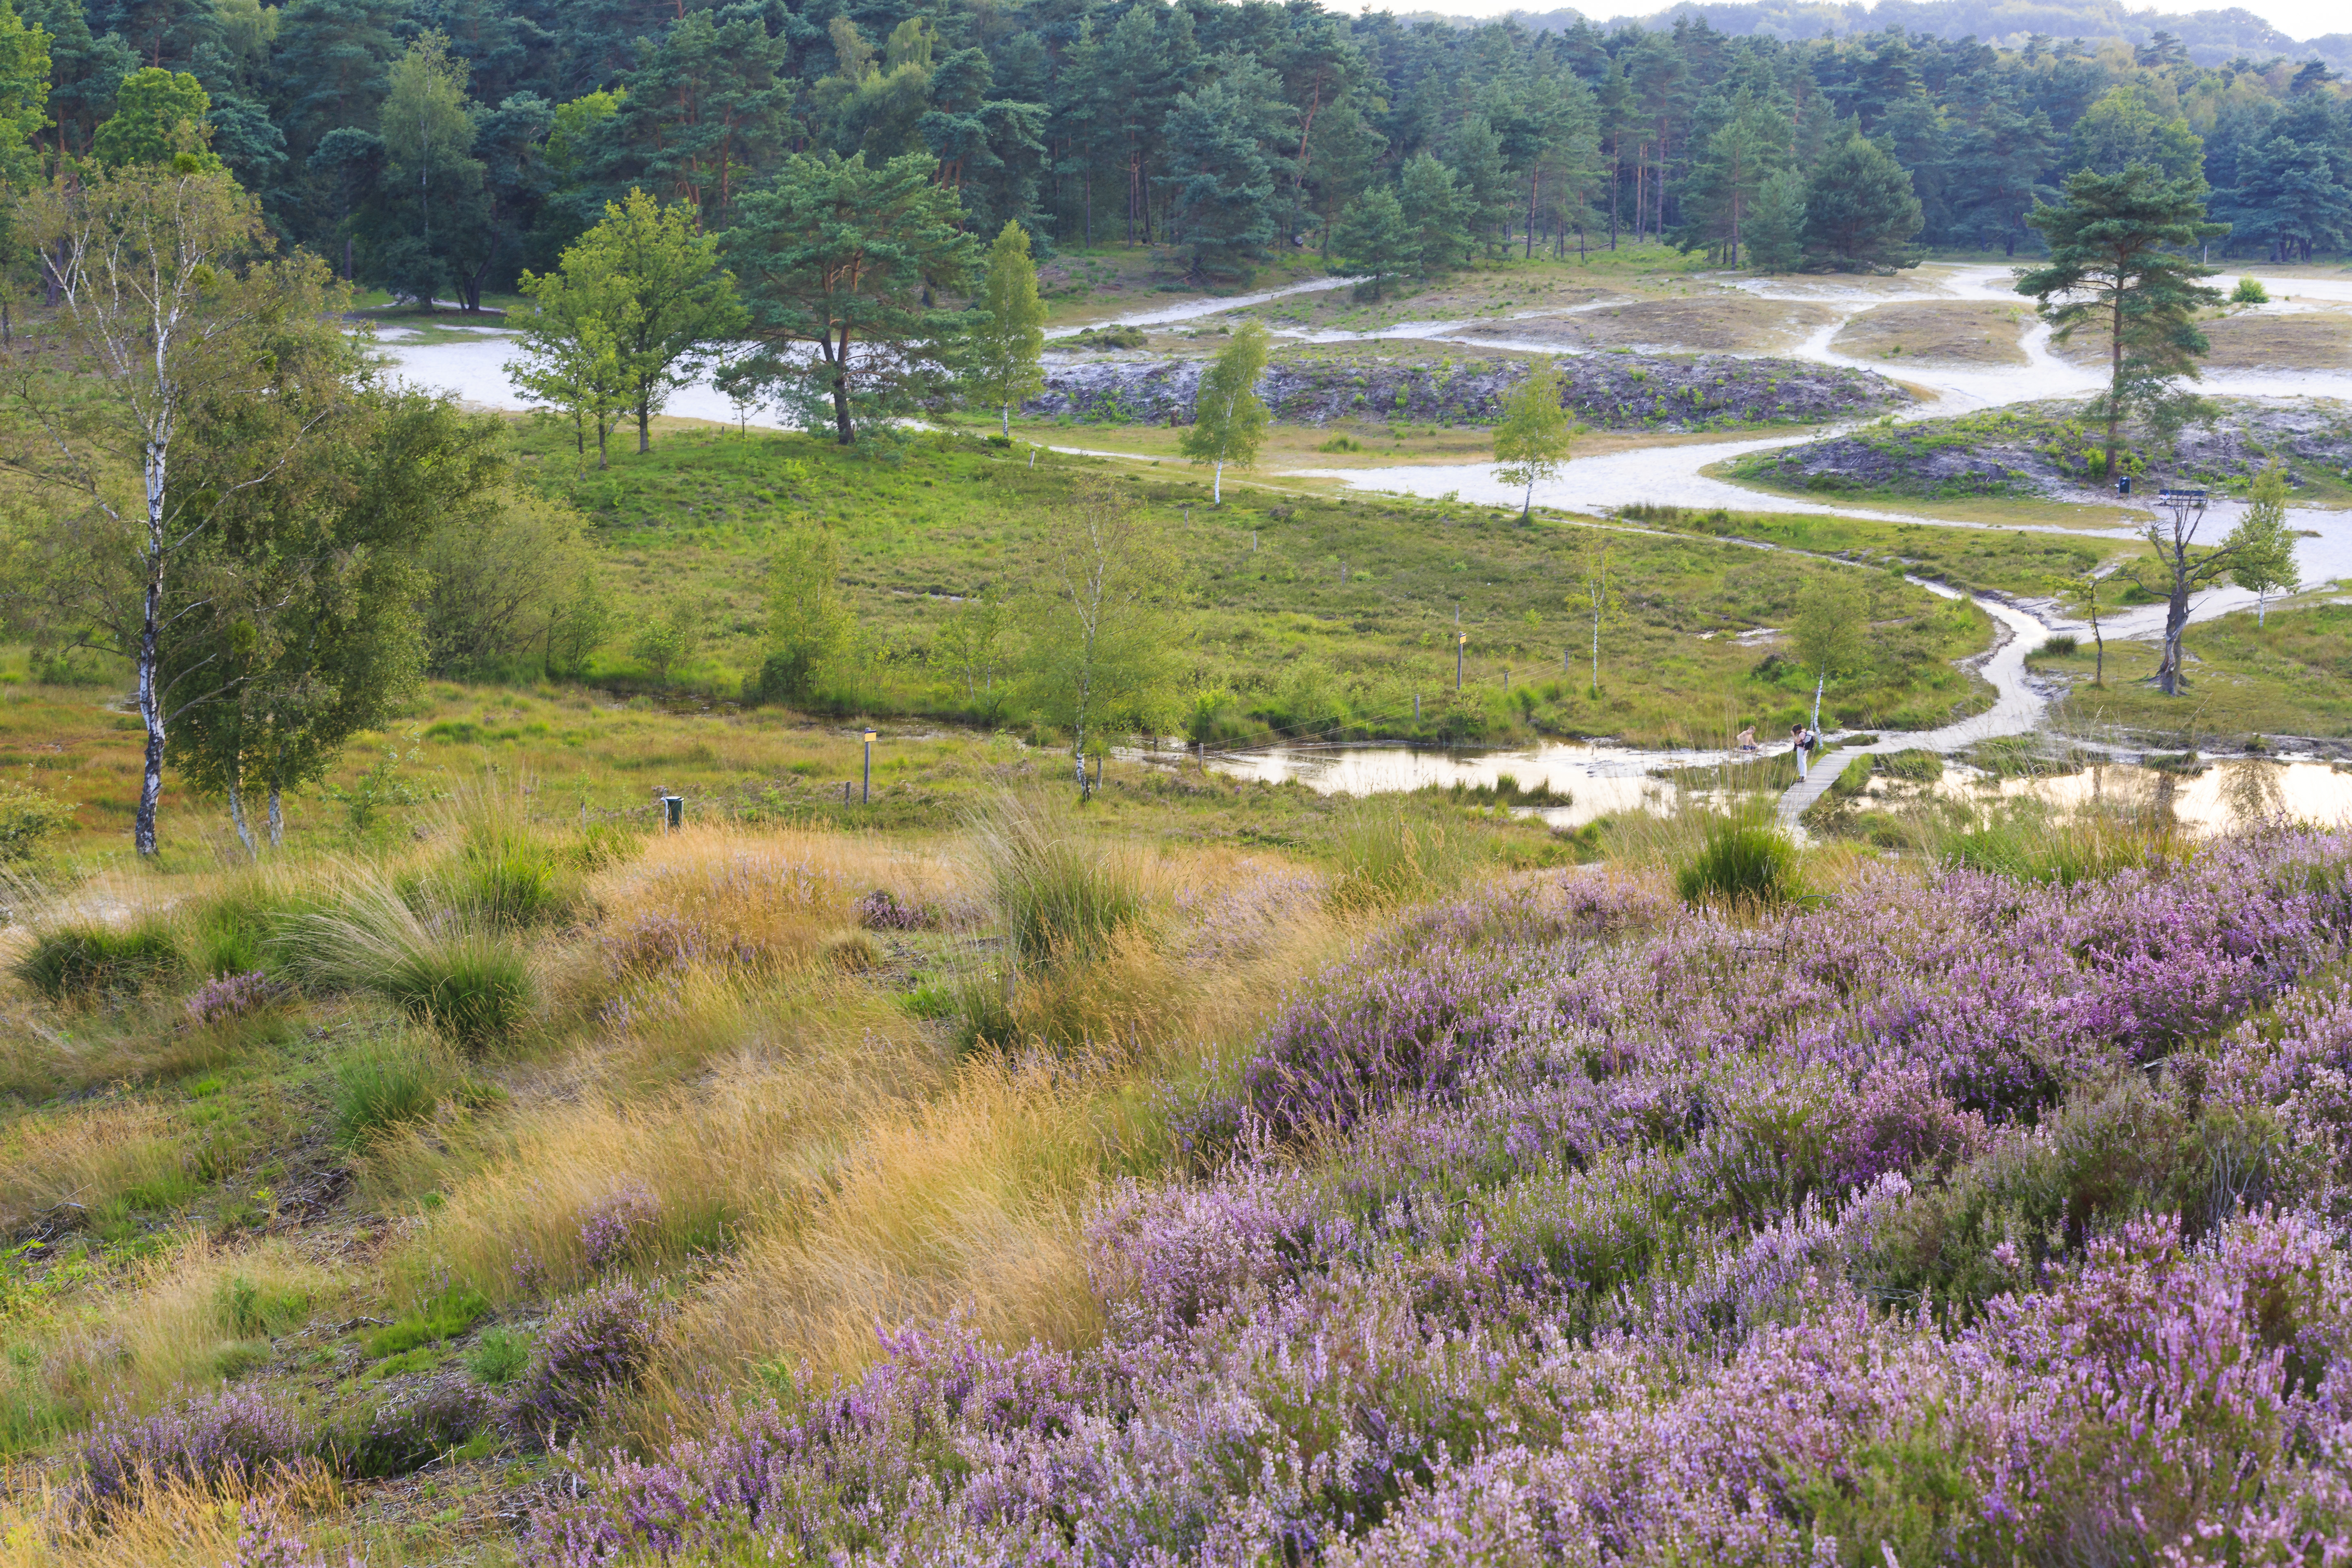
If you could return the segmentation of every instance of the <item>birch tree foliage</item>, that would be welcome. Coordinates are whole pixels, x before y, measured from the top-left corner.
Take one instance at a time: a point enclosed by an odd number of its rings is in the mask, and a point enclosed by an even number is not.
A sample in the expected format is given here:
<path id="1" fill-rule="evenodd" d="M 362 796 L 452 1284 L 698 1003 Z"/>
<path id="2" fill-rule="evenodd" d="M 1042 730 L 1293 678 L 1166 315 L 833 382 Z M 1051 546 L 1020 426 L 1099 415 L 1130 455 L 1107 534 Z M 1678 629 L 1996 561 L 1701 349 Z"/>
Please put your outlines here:
<path id="1" fill-rule="evenodd" d="M 982 318 L 975 327 L 971 353 L 972 387 L 980 401 L 999 407 L 1002 432 L 1009 437 L 1009 409 L 1043 391 L 1045 384 L 1041 364 L 1046 311 L 1040 296 L 1028 232 L 1016 222 L 1007 221 L 992 246 L 981 299 Z"/>
<path id="2" fill-rule="evenodd" d="M 349 300 L 315 257 L 274 258 L 256 205 L 226 173 L 175 166 L 133 166 L 34 192 L 19 205 L 17 232 L 48 256 L 59 297 L 52 326 L 57 355 L 26 356 L 0 384 L 0 406 L 10 416 L 0 439 L 0 465 L 28 480 L 55 510 L 20 553 L 14 598 L 42 637 L 122 656 L 136 670 L 136 708 L 146 736 L 133 840 L 141 855 L 153 855 L 168 729 L 175 718 L 234 688 L 236 678 L 200 661 L 161 679 L 168 643 L 216 605 L 200 573 L 226 505 L 249 489 L 270 482 L 317 426 L 331 416 L 356 373 L 355 346 L 337 326 Z M 183 428 L 194 405 L 264 397 L 294 414 L 254 443 L 199 447 Z"/>
<path id="3" fill-rule="evenodd" d="M 1253 321 L 1243 327 L 1203 373 L 1196 393 L 1194 420 L 1180 439 L 1180 451 L 1196 464 L 1213 464 L 1213 504 L 1222 505 L 1222 471 L 1228 462 L 1243 468 L 1253 466 L 1272 416 L 1254 389 L 1266 364 L 1271 338 L 1263 324 Z"/>
<path id="4" fill-rule="evenodd" d="M 1494 437 L 1497 478 L 1507 484 L 1524 487 L 1522 519 L 1531 514 L 1533 488 L 1556 477 L 1565 466 L 1578 428 L 1565 408 L 1562 380 L 1556 362 L 1547 360 L 1536 364 L 1506 400 L 1503 419 Z"/>
<path id="5" fill-rule="evenodd" d="M 1084 759 L 1117 731 L 1149 727 L 1161 720 L 1181 634 L 1178 561 L 1158 522 L 1107 479 L 1088 486 L 1047 520 L 1045 567 L 1026 603 L 1023 696 L 1035 716 L 1066 732 L 1082 799 L 1088 792 Z"/>
<path id="6" fill-rule="evenodd" d="M 2255 478 L 2245 513 L 2224 542 L 2234 556 L 2231 580 L 2238 586 L 2258 595 L 2258 627 L 2266 621 L 2267 598 L 2273 594 L 2293 594 L 2302 585 L 2295 558 L 2295 533 L 2285 522 L 2286 481 L 2283 469 L 2273 464 Z"/>

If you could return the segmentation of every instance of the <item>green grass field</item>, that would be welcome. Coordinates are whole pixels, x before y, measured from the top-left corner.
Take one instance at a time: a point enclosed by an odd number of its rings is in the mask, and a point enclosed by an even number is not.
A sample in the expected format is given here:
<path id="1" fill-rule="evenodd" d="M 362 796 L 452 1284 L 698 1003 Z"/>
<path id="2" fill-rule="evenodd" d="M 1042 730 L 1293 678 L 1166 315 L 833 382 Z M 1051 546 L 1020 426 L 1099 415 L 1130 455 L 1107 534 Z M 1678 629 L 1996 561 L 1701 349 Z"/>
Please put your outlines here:
<path id="1" fill-rule="evenodd" d="M 2094 687 L 2095 649 L 2086 637 L 2071 654 L 2032 657 L 2032 668 L 2064 677 L 2074 684 L 2057 711 L 2063 724 L 2081 728 L 2113 727 L 2168 746 L 2233 749 L 2252 735 L 2284 735 L 2328 739 L 2352 736 L 2352 605 L 2329 603 L 2269 612 L 2266 626 L 2258 628 L 2252 612 L 2240 612 L 2190 626 L 2185 637 L 2189 686 L 2182 695 L 2168 698 L 2150 683 L 2160 652 L 2154 641 L 2106 641 L 2105 685 Z"/>
<path id="2" fill-rule="evenodd" d="M 1480 507 L 1267 493 L 1229 482 L 1223 509 L 1210 508 L 1205 473 L 1174 461 L 1128 463 L 1001 448 L 951 435 L 842 449 L 801 437 L 666 429 L 650 455 L 619 457 L 608 473 L 580 463 L 564 434 L 542 424 L 522 435 L 528 469 L 543 490 L 581 509 L 605 552 L 617 599 L 642 615 L 685 593 L 710 605 L 711 643 L 686 679 L 711 694 L 730 692 L 761 656 L 766 540 L 794 518 L 812 517 L 841 531 L 845 579 L 863 639 L 856 671 L 835 703 L 843 711 L 971 716 L 961 671 L 946 667 L 931 638 L 949 595 L 1017 595 L 1040 574 L 1042 521 L 1081 480 L 1108 475 L 1165 527 L 1187 571 L 1186 688 L 1230 691 L 1234 722 L 1243 731 L 1468 740 L 1544 734 L 1619 736 L 1647 743 L 1706 743 L 1749 722 L 1789 721 L 1811 685 L 1768 647 L 1733 646 L 1734 636 L 1784 624 L 1819 574 L 1849 569 L 1710 541 L 1616 535 L 1611 559 L 1622 609 L 1603 619 L 1600 698 L 1588 691 L 1591 626 L 1578 560 L 1591 531 Z M 1832 697 L 1843 719 L 1896 729 L 1938 723 L 1984 698 L 1948 661 L 1985 646 L 1984 617 L 1881 574 L 1869 576 L 1875 667 Z M 1469 640 L 1462 694 L 1454 694 L 1453 626 L 1456 605 Z M 641 673 L 612 657 L 595 673 L 624 683 Z M 1000 706 L 982 717 L 1023 727 L 1027 715 Z"/>

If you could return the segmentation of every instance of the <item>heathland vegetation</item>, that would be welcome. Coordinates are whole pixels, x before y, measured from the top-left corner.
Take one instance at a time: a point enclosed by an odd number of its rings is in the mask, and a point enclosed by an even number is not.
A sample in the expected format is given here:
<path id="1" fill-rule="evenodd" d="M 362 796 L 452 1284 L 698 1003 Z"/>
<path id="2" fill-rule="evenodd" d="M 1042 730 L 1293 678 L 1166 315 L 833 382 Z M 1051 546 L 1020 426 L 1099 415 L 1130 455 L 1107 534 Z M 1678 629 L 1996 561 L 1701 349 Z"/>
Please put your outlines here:
<path id="1" fill-rule="evenodd" d="M 2273 762 L 2227 763 L 2232 831 L 2192 837 L 2168 805 L 2218 737 L 2352 734 L 2344 608 L 2297 593 L 2289 486 L 2319 496 L 2317 427 L 2238 411 L 2245 520 L 2210 541 L 1970 527 L 2053 501 L 1979 485 L 1955 525 L 1641 506 L 1568 518 L 1532 504 L 1583 456 L 1891 406 L 1910 394 L 1874 374 L 1728 356 L 1799 344 L 1832 319 L 1759 295 L 1719 311 L 1685 293 L 1698 265 L 1884 273 L 1932 245 L 2023 250 L 2045 320 L 2108 370 L 2096 405 L 1857 431 L 1868 489 L 1923 490 L 1914 459 L 2015 447 L 2103 484 L 2220 428 L 2185 392 L 2205 345 L 2204 238 L 2301 262 L 2342 245 L 2346 99 L 2325 70 L 2032 40 L 2004 50 L 1899 31 L 1796 45 L 1716 29 L 1447 25 L 1208 3 L 803 14 L 758 5 L 0 0 L 0 1563 L 132 1568 L 901 1563 L 2338 1564 L 2352 1531 L 2352 840 L 2289 816 Z M 2053 637 L 2025 657 L 2074 737 L 1996 737 L 1967 752 L 1833 751 L 1808 842 L 1776 816 L 1792 755 L 1660 770 L 1613 816 L 1535 775 L 1352 799 L 1221 772 L 1223 746 L 1590 739 L 1720 752 L 1742 729 L 1927 730 L 1985 709 L 1989 614 L 1956 589 L 2107 610 L 2228 578 L 2255 606 L 2152 641 Z M 1181 374 L 1119 359 L 1174 335 L 1098 324 L 1087 384 L 1045 377 L 1045 332 L 1313 258 L 1368 279 L 1186 329 Z M 500 300 L 530 416 L 472 410 L 388 374 L 370 320 L 430 334 Z M 1502 463 L 1517 505 L 1368 498 L 1255 465 L 1303 454 Z M 1440 307 L 1497 341 L 1478 364 L 1268 341 L 1276 325 L 1383 327 Z M 2119 727 L 2180 740 L 2143 791 L 2086 746 Z M 666 418 L 665 402 L 706 377 L 736 404 L 731 426 Z M 2000 781 L 2096 768 L 2072 808 Z M 1655 333 L 1717 333 L 1695 360 L 1630 353 Z M 1822 489 L 1817 447 L 1760 478 Z M 1037 439 L 1065 416 L 1116 458 Z"/>

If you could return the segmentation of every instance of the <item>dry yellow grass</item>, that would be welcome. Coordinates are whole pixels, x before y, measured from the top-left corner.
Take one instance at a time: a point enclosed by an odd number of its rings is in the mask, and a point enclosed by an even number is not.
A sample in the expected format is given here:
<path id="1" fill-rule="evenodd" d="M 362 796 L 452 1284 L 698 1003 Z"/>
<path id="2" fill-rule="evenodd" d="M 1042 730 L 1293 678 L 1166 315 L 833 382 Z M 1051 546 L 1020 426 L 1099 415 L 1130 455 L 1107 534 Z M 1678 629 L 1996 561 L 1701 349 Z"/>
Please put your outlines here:
<path id="1" fill-rule="evenodd" d="M 232 1282 L 250 1284 L 259 1298 L 289 1315 L 269 1326 L 281 1333 L 307 1312 L 344 1295 L 348 1285 L 278 1237 L 231 1248 L 195 1232 L 136 1267 L 127 1279 L 80 1311 L 58 1317 L 31 1375 L 61 1411 L 117 1402 L 133 1410 L 148 1410 L 176 1395 L 218 1384 L 220 1356 L 226 1348 L 266 1331 L 236 1321 L 229 1306 Z"/>
<path id="2" fill-rule="evenodd" d="M 2336 370 L 2352 366 L 2352 315 L 2326 311 L 2273 312 L 2253 310 L 2198 321 L 2210 346 L 2200 363 L 2209 369 L 2303 370 Z M 2053 353 L 2076 364 L 2105 365 L 2109 358 L 2109 337 L 2090 322 L 2065 343 L 2052 343 Z"/>
<path id="3" fill-rule="evenodd" d="M 233 1481 L 205 1488 L 176 1480 L 151 1482 L 127 1506 L 110 1511 L 102 1523 L 87 1521 L 68 1505 L 54 1477 L 0 1474 L 0 1568 L 207 1568 L 236 1560 L 238 1542 L 251 1524 L 267 1525 L 274 1535 L 317 1538 L 338 1528 L 345 1507 L 339 1488 L 322 1469 L 312 1468 L 271 1476 L 250 1487 Z"/>
<path id="4" fill-rule="evenodd" d="M 1098 1124 L 1089 1086 L 1044 1066 L 1025 1071 L 984 1059 L 966 1066 L 950 1094 L 925 1106 L 869 1115 L 823 1193 L 797 1213 L 780 1215 L 688 1310 L 678 1327 L 665 1384 L 675 1395 L 706 1371 L 730 1380 L 755 1363 L 774 1361 L 824 1375 L 853 1373 L 879 1354 L 875 1326 L 961 1309 L 974 1329 L 993 1338 L 1072 1345 L 1097 1331 L 1097 1307 L 1087 1289 L 1079 1232 L 1083 1207 L 1102 1168 L 1101 1142 L 1117 1131 Z"/>
<path id="5" fill-rule="evenodd" d="M 379 1195 L 440 1194 L 403 1253 L 404 1272 L 419 1281 L 442 1269 L 498 1302 L 512 1299 L 539 1275 L 559 1289 L 587 1277 L 580 1225 L 591 1209 L 625 1187 L 649 1191 L 661 1206 L 656 1246 L 672 1251 L 720 1239 L 803 1200 L 825 1177 L 856 1119 L 877 1102 L 930 1092 L 944 1078 L 944 1061 L 903 1015 L 842 994 L 788 991 L 789 1005 L 761 1022 L 757 999 L 726 984 L 683 994 L 681 1005 L 698 1012 L 648 1024 L 729 1041 L 731 1054 L 697 1084 L 632 1100 L 601 1089 L 575 1101 L 546 1098 L 464 1142 L 439 1129 L 411 1129 L 382 1139 L 366 1158 L 370 1189 Z M 562 1093 L 570 1065 L 545 1063 L 537 1095 Z"/>
<path id="6" fill-rule="evenodd" d="M 1084 1268 L 1084 1215 L 1106 1181 L 1154 1169 L 1167 1154 L 1166 1089 L 1196 1081 L 1220 1052 L 1254 1034 L 1296 977 L 1327 963 L 1361 937 L 1368 924 L 1324 912 L 1321 880 L 1286 862 L 1219 851 L 1155 861 L 1146 872 L 1163 901 L 1159 942 L 1123 941 L 1093 964 L 1021 978 L 1021 986 L 1097 987 L 1103 995 L 1055 1005 L 1102 1009 L 1109 1025 L 1075 1053 L 1032 1048 L 967 1062 L 946 1094 L 919 1106 L 880 1106 L 862 1119 L 824 1192 L 807 1206 L 782 1211 L 681 1314 L 670 1335 L 662 1371 L 638 1415 L 645 1432 L 699 1419 L 696 1393 L 768 1365 L 824 1377 L 852 1374 L 880 1354 L 875 1327 L 956 1310 L 980 1332 L 1002 1340 L 1081 1343 L 1100 1327 Z"/>
<path id="7" fill-rule="evenodd" d="M 187 1152 L 173 1117 L 157 1107 L 130 1100 L 110 1100 L 55 1112 L 27 1112 L 0 1129 L 0 1227 L 13 1231 L 47 1211 L 89 1211 L 141 1187 L 158 1187 L 180 1178 L 187 1164 Z"/>
<path id="8" fill-rule="evenodd" d="M 966 898 L 958 868 L 931 853 L 860 836 L 822 831 L 754 832 L 710 826 L 655 838 L 639 857 L 594 879 L 590 894 L 602 911 L 606 955 L 624 971 L 633 963 L 666 962 L 672 942 L 692 933 L 693 951 L 679 955 L 693 965 L 776 968 L 803 966 L 818 956 L 826 940 L 856 921 L 856 901 L 869 891 L 886 890 L 902 903 L 961 904 Z"/>
<path id="9" fill-rule="evenodd" d="M 1792 347 L 1833 316 L 1826 307 L 1812 303 L 1762 300 L 1742 293 L 1724 293 L 1687 299 L 1633 302 L 1559 315 L 1490 320 L 1464 329 L 1460 336 L 1593 348 L 1626 347 L 1689 352 L 1776 352 Z"/>

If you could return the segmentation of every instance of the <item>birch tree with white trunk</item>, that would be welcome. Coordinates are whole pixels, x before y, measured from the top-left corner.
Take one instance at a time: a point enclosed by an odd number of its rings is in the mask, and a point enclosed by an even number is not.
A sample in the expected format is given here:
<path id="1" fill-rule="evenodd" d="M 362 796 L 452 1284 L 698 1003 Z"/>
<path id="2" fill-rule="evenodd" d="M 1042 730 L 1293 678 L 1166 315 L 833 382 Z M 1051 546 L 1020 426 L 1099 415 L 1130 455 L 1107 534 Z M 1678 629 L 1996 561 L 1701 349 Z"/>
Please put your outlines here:
<path id="1" fill-rule="evenodd" d="M 0 466 L 26 479 L 53 509 L 44 517 L 19 502 L 9 589 L 20 620 L 49 645 L 94 648 L 127 658 L 135 672 L 135 707 L 146 738 L 132 838 L 141 856 L 154 856 L 167 732 L 173 719 L 234 689 L 237 678 L 200 658 L 161 677 L 174 633 L 215 608 L 205 552 L 226 500 L 271 479 L 315 425 L 328 416 L 353 370 L 349 354 L 318 351 L 347 301 L 324 264 L 307 255 L 276 259 L 257 204 L 228 175 L 184 159 L 44 186 L 19 204 L 17 228 L 43 258 L 58 301 L 42 353 L 17 356 L 0 390 L 7 417 Z M 182 431 L 189 410 L 203 400 L 289 395 L 289 374 L 310 377 L 276 449 L 191 451 Z"/>

